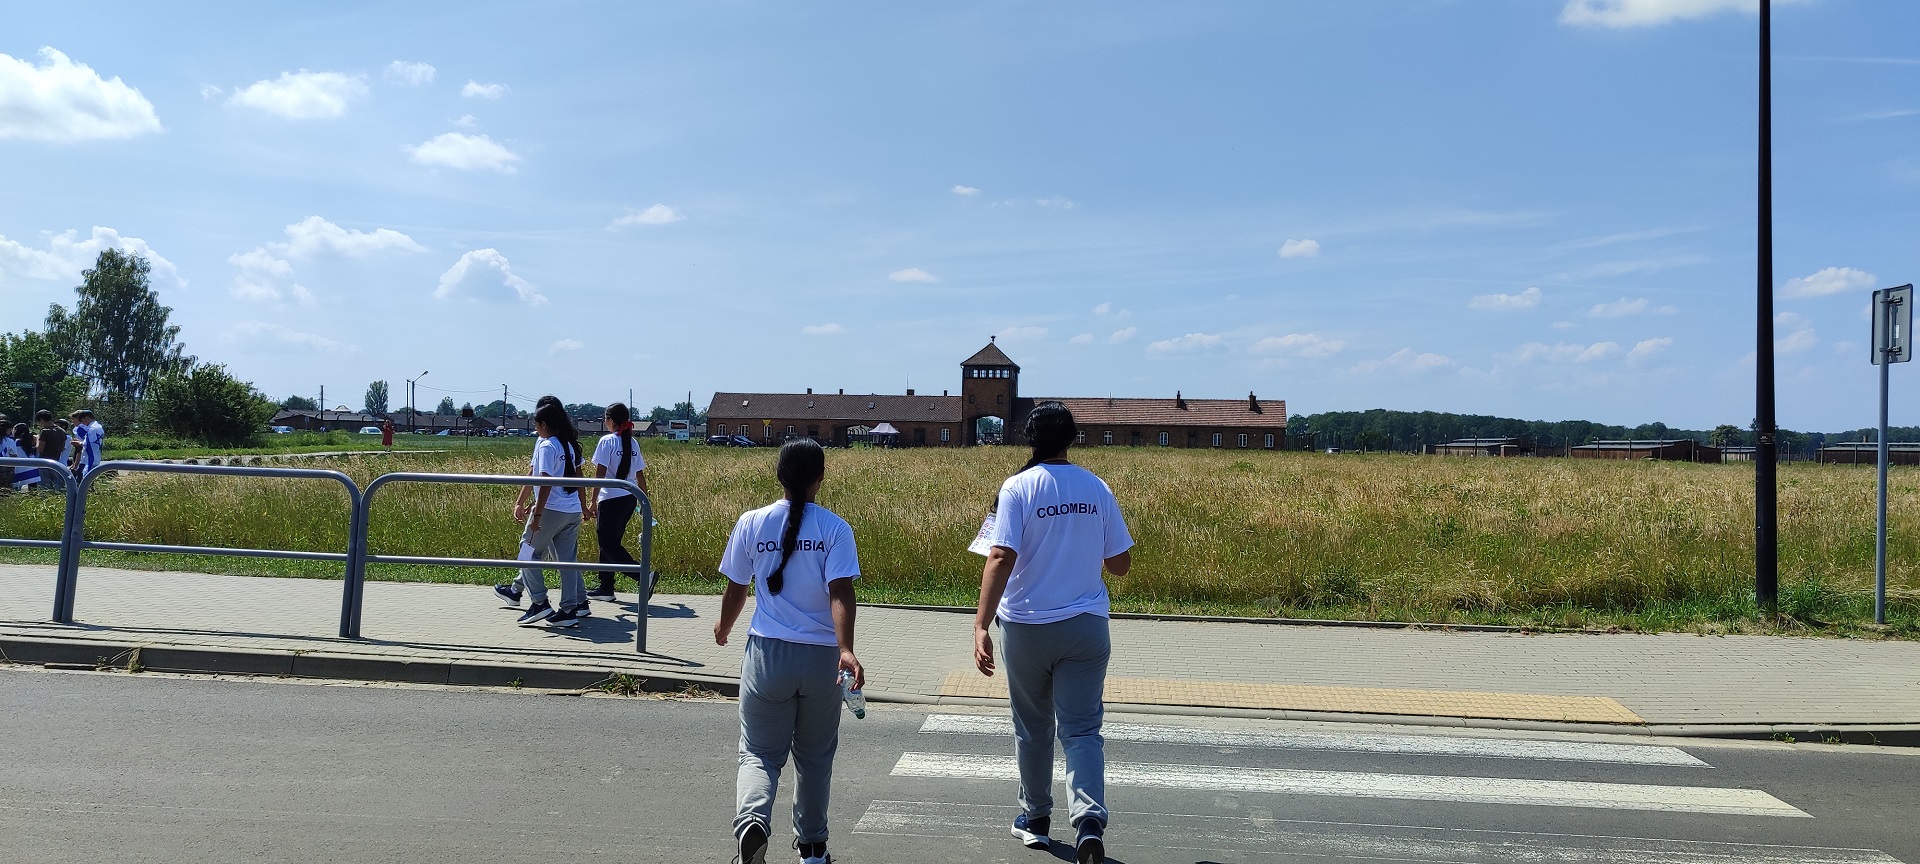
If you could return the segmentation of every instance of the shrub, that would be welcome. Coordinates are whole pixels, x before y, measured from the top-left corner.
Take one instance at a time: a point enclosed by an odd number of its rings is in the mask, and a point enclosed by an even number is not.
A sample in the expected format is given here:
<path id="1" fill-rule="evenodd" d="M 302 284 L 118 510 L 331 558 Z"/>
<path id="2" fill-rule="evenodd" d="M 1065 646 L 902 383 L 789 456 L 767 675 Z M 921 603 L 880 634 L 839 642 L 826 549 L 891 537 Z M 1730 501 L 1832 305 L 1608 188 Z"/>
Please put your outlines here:
<path id="1" fill-rule="evenodd" d="M 164 374 L 152 383 L 145 411 L 146 428 L 161 434 L 222 445 L 244 443 L 263 427 L 274 414 L 275 405 L 249 383 L 233 378 L 221 364 L 198 365 L 189 370 Z"/>

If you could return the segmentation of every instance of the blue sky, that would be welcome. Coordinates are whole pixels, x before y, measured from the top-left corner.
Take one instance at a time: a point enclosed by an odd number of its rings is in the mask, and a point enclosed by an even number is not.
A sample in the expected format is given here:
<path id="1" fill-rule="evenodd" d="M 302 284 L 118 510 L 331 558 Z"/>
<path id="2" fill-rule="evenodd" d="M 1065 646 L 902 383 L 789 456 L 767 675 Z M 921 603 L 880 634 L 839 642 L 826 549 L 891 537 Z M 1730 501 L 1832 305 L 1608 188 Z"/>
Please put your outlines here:
<path id="1" fill-rule="evenodd" d="M 997 333 L 1032 395 L 1276 397 L 1297 413 L 1382 407 L 1701 426 L 1752 419 L 1755 17 L 1744 0 L 1383 0 L 1366 3 L 333 4 L 306 14 L 259 4 L 0 6 L 0 329 L 36 328 L 103 244 L 158 255 L 155 278 L 192 354 L 225 363 L 275 397 L 327 388 L 328 402 L 358 406 L 367 382 L 426 371 L 420 402 L 553 392 L 570 401 L 663 403 L 722 390 L 957 388 L 957 362 Z M 1781 423 L 1833 430 L 1872 422 L 1875 379 L 1864 348 L 1868 292 L 1920 276 L 1920 3 L 1810 0 L 1776 4 L 1776 203 Z M 1920 423 L 1920 376 L 1895 368 L 1895 422 Z"/>

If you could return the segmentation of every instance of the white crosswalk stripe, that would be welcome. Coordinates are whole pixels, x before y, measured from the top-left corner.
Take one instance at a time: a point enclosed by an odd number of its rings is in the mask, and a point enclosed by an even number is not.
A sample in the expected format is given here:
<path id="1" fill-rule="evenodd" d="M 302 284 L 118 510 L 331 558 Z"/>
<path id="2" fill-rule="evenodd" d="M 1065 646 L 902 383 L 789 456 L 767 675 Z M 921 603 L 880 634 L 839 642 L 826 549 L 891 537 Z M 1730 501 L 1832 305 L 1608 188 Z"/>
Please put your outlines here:
<path id="1" fill-rule="evenodd" d="M 1705 762 L 1677 748 L 1651 745 L 1628 745 L 1569 741 L 1459 737 L 1426 735 L 1333 732 L 1321 733 L 1280 733 L 1249 730 L 1217 730 L 1165 724 L 1106 723 L 1101 730 L 1106 741 L 1199 746 L 1366 752 L 1412 755 L 1480 757 L 1641 765 L 1712 767 Z M 1004 717 L 977 715 L 927 715 L 920 732 L 1010 738 L 1013 734 L 1012 722 Z"/>
<path id="2" fill-rule="evenodd" d="M 1114 762 L 1106 763 L 1107 786 L 1361 797 L 1412 800 L 1811 818 L 1806 813 L 1761 790 L 1681 786 L 1472 777 Z M 905 752 L 892 770 L 892 775 L 1018 781 L 1018 769 L 1014 757 L 979 754 L 936 754 Z"/>

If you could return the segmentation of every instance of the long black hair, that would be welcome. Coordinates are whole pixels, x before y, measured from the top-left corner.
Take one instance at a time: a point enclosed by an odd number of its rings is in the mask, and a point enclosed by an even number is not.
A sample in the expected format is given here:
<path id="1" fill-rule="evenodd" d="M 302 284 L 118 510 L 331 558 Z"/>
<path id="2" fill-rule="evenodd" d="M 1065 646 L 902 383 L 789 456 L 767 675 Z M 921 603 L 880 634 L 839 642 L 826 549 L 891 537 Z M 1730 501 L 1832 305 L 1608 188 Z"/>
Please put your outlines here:
<path id="1" fill-rule="evenodd" d="M 605 408 L 605 416 L 612 423 L 621 443 L 621 455 L 614 477 L 625 480 L 631 467 L 634 448 L 631 430 L 631 411 L 624 403 L 616 402 Z"/>
<path id="2" fill-rule="evenodd" d="M 781 558 L 776 568 L 768 577 L 765 584 L 770 594 L 778 594 L 783 586 L 784 571 L 797 545 L 799 533 L 808 504 L 806 498 L 808 489 L 824 476 L 825 462 L 824 450 L 818 442 L 810 438 L 797 438 L 784 443 L 779 453 L 775 474 L 790 504 L 780 546 Z"/>
<path id="3" fill-rule="evenodd" d="M 1070 410 L 1061 402 L 1049 400 L 1035 405 L 1025 419 L 1022 433 L 1031 446 L 1030 458 L 1013 476 L 1022 473 L 1047 460 L 1063 457 L 1069 446 L 1077 439 L 1078 429 Z M 989 513 L 997 512 L 997 493 Z"/>
<path id="4" fill-rule="evenodd" d="M 535 422 L 546 427 L 550 436 L 561 442 L 565 477 L 580 477 L 581 454 L 577 429 L 558 400 L 540 403 L 534 414 Z M 567 486 L 564 491 L 577 495 L 581 489 Z"/>

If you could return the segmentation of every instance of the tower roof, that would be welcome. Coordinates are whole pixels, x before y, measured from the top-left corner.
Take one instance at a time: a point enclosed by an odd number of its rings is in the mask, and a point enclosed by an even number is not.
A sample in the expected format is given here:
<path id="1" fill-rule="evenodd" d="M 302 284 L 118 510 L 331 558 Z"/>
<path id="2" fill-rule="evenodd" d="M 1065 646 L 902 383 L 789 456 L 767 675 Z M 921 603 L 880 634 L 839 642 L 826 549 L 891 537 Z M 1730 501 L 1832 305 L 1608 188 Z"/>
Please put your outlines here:
<path id="1" fill-rule="evenodd" d="M 1009 368 L 1018 370 L 1019 366 L 1010 359 L 990 337 L 990 343 L 970 357 L 962 362 L 963 367 L 992 367 Z"/>

